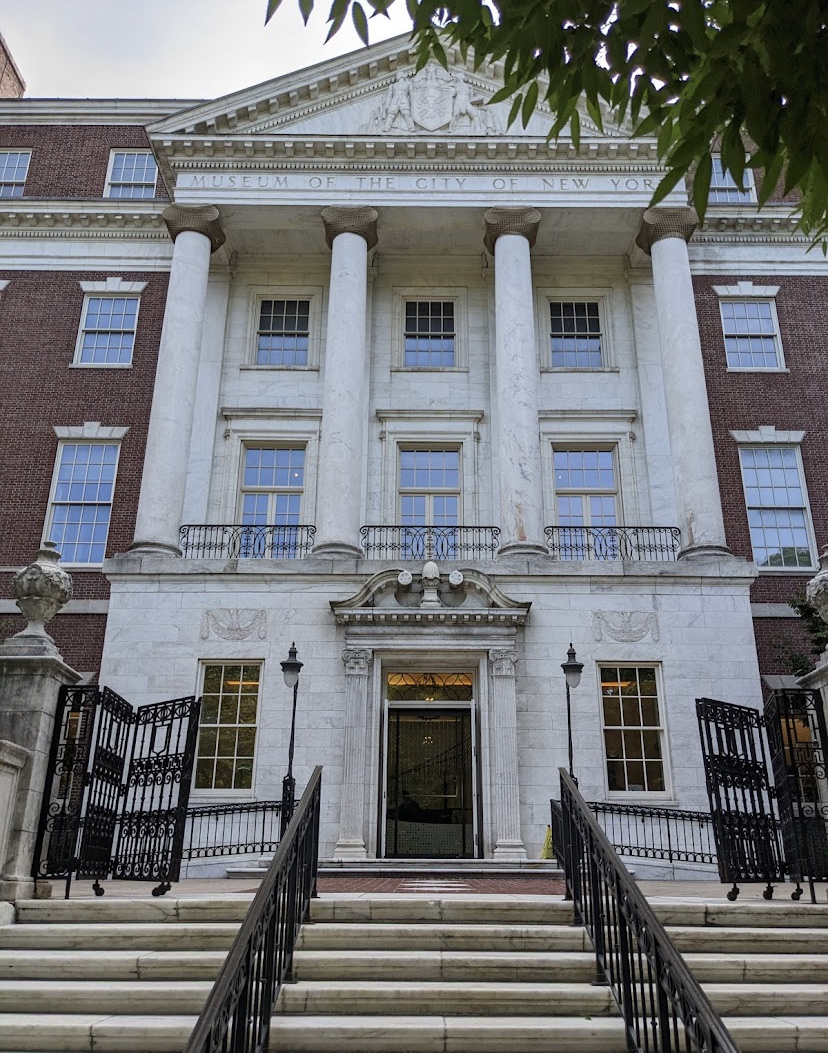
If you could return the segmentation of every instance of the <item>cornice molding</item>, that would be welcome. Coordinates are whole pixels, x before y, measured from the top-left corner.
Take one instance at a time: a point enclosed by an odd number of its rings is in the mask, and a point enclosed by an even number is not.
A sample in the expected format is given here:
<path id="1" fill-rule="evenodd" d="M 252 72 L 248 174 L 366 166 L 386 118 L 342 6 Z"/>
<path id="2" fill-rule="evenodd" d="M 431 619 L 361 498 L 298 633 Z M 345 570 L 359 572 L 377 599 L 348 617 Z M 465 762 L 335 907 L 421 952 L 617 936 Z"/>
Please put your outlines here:
<path id="1" fill-rule="evenodd" d="M 154 146 L 161 159 L 172 171 L 186 171 L 194 168 L 213 170 L 243 170 L 312 163 L 319 169 L 325 162 L 340 161 L 353 162 L 355 167 L 364 160 L 374 167 L 383 162 L 393 162 L 396 171 L 404 161 L 452 162 L 469 159 L 484 165 L 486 161 L 502 160 L 543 166 L 543 171 L 569 171 L 574 166 L 583 171 L 605 171 L 608 162 L 618 171 L 661 172 L 654 143 L 604 139 L 584 140 L 578 152 L 568 140 L 553 141 L 542 137 L 419 135 L 415 137 L 338 136 L 303 135 L 299 132 L 278 137 L 243 136 L 215 138 L 205 137 L 170 137 L 156 140 Z"/>
<path id="2" fill-rule="evenodd" d="M 121 201 L 32 201 L 25 199 L 3 201 L 0 211 L 0 229 L 7 235 L 17 237 L 48 236 L 53 238 L 74 237 L 110 237 L 169 240 L 169 236 L 160 214 L 167 201 L 154 202 L 144 207 L 136 207 L 133 201 L 126 210 Z"/>
<path id="3" fill-rule="evenodd" d="M 17 100 L 0 100 L 0 122 L 4 125 L 64 125 L 68 123 L 90 125 L 147 125 L 202 104 L 204 100 L 136 99 L 33 99 L 26 98 Z"/>
<path id="4" fill-rule="evenodd" d="M 528 614 L 528 606 L 520 609 L 474 608 L 469 609 L 442 607 L 430 610 L 419 607 L 367 607 L 333 610 L 337 625 L 387 624 L 392 625 L 427 625 L 431 624 L 485 627 L 496 626 L 510 626 L 517 627 L 525 625 Z"/>

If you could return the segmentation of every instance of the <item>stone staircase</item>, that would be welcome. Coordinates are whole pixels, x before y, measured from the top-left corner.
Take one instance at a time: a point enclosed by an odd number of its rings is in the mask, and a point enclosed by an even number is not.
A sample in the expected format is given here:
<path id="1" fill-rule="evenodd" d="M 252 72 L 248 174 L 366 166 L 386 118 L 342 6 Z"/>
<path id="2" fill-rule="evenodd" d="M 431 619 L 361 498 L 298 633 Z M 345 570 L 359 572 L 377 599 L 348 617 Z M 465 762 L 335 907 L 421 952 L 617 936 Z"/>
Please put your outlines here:
<path id="1" fill-rule="evenodd" d="M 624 1032 L 607 988 L 594 986 L 594 960 L 583 930 L 572 925 L 569 905 L 549 896 L 379 896 L 363 895 L 325 897 L 313 903 L 312 922 L 304 927 L 296 955 L 296 982 L 285 986 L 276 1009 L 271 1045 L 284 1053 L 608 1053 L 624 1052 Z M 27 901 L 17 905 L 17 924 L 0 925 L 0 1051 L 44 1053 L 173 1053 L 182 1049 L 253 896 L 234 894 L 207 899 Z M 785 903 L 709 903 L 687 901 L 657 904 L 657 910 L 742 1049 L 750 1053 L 821 1053 L 828 1050 L 828 1009 L 828 907 Z"/>

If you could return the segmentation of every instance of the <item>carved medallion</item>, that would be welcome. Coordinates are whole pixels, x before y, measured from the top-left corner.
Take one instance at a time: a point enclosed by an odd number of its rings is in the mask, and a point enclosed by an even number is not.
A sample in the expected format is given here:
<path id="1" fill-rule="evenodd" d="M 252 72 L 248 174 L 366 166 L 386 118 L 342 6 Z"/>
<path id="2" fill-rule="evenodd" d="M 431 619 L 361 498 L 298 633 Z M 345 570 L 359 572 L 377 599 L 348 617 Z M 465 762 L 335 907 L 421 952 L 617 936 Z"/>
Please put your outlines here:
<path id="1" fill-rule="evenodd" d="M 649 634 L 653 642 L 658 642 L 660 638 L 658 620 L 655 613 L 635 612 L 604 612 L 598 611 L 593 613 L 593 637 L 596 642 L 600 642 L 605 636 L 610 639 L 619 642 L 637 642 L 645 638 Z"/>
<path id="2" fill-rule="evenodd" d="M 211 609 L 205 611 L 202 618 L 201 639 L 205 640 L 209 638 L 211 633 L 222 640 L 237 641 L 251 638 L 255 635 L 260 641 L 267 638 L 267 612 L 263 609 Z"/>
<path id="3" fill-rule="evenodd" d="M 448 72 L 435 63 L 429 63 L 412 78 L 399 71 L 387 88 L 380 104 L 371 113 L 363 132 L 400 134 L 420 131 L 432 133 L 440 131 L 471 135 L 501 134 L 503 130 L 498 112 L 486 105 L 487 99 L 469 84 L 464 73 L 459 70 Z"/>

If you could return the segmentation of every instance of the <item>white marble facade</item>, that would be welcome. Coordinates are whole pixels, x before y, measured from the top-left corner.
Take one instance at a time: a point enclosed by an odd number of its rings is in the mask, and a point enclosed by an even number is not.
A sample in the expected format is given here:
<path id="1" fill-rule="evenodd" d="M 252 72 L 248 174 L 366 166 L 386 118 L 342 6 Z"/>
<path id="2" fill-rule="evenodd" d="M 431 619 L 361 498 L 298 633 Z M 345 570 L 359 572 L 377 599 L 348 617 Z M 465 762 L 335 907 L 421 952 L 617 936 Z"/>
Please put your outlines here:
<path id="1" fill-rule="evenodd" d="M 650 146 L 588 131 L 582 157 L 547 140 L 542 112 L 527 127 L 505 131 L 505 113 L 484 106 L 497 81 L 497 70 L 414 71 L 413 58 L 398 40 L 170 117 L 149 129 L 161 166 L 175 187 L 171 297 L 184 295 L 190 306 L 168 304 L 146 467 L 134 547 L 105 564 L 112 588 L 101 680 L 137 704 L 199 691 L 202 663 L 242 659 L 263 662 L 253 789 L 231 793 L 232 799 L 278 798 L 286 761 L 291 705 L 278 665 L 295 639 L 302 662 L 296 736 L 296 773 L 300 785 L 316 763 L 325 767 L 322 855 L 368 859 L 379 853 L 384 680 L 390 670 L 468 671 L 474 679 L 479 857 L 515 860 L 538 857 L 567 749 L 562 663 L 572 641 L 585 670 L 573 697 L 575 769 L 587 798 L 608 797 L 600 708 L 599 665 L 643 665 L 657 668 L 668 789 L 622 795 L 622 800 L 706 807 L 693 699 L 705 695 L 755 705 L 761 692 L 748 596 L 756 568 L 725 549 L 686 246 L 693 219 L 676 192 L 658 213 L 643 215 L 659 173 Z M 361 557 L 358 525 L 399 523 L 398 450 L 417 446 L 459 451 L 461 523 L 500 527 L 502 551 L 495 559 L 444 561 L 437 600 L 430 606 L 413 601 L 397 577 L 407 570 L 417 589 L 424 562 Z M 246 445 L 301 445 L 306 467 L 300 522 L 317 525 L 317 550 L 304 559 L 191 559 L 174 555 L 176 524 L 239 523 L 240 467 Z M 681 527 L 681 557 L 673 562 L 556 560 L 545 552 L 543 529 L 557 523 L 552 460 L 553 448 L 614 450 L 620 524 Z M 552 369 L 548 351 L 549 300 L 598 301 L 603 324 L 604 359 L 599 369 Z M 404 368 L 401 315 L 407 298 L 455 303 L 456 365 L 445 369 Z M 257 306 L 263 297 L 310 301 L 308 366 L 287 368 L 255 365 Z"/>

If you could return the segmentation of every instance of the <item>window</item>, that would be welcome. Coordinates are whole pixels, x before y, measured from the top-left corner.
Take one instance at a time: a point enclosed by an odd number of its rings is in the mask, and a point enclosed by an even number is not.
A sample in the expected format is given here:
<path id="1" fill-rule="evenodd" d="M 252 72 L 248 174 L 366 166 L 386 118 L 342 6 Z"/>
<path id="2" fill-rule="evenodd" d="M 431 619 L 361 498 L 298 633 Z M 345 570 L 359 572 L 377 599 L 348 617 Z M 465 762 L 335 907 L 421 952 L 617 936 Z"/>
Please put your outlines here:
<path id="1" fill-rule="evenodd" d="M 778 370 L 783 368 L 774 301 L 756 300 L 722 300 L 720 306 L 728 368 L 750 370 Z"/>
<path id="2" fill-rule="evenodd" d="M 24 188 L 31 156 L 31 151 L 0 151 L 0 198 L 8 198 L 23 197 Z"/>
<path id="3" fill-rule="evenodd" d="M 553 460 L 557 525 L 561 528 L 559 540 L 560 558 L 573 560 L 596 559 L 618 559 L 618 532 L 609 528 L 617 526 L 617 489 L 614 451 L 610 449 L 599 450 L 581 449 L 554 449 Z"/>
<path id="4" fill-rule="evenodd" d="M 602 328 L 598 301 L 553 301 L 549 303 L 550 317 L 551 367 L 556 368 L 601 368 L 603 364 Z"/>
<path id="5" fill-rule="evenodd" d="M 404 353 L 403 363 L 405 367 L 428 369 L 450 368 L 455 366 L 455 301 L 433 301 L 405 300 Z"/>
<path id="6" fill-rule="evenodd" d="M 301 554 L 301 541 L 297 527 L 300 523 L 305 476 L 305 447 L 288 448 L 247 446 L 244 451 L 244 459 L 241 498 L 242 525 L 257 528 L 242 533 L 240 553 L 241 558 L 295 558 Z"/>
<path id="7" fill-rule="evenodd" d="M 88 295 L 85 300 L 83 315 L 76 352 L 76 363 L 86 365 L 122 366 L 131 364 L 139 304 L 139 296 L 104 296 Z"/>
<path id="8" fill-rule="evenodd" d="M 248 790 L 252 788 L 257 714 L 261 668 L 260 663 L 217 663 L 204 666 L 202 701 L 194 789 L 213 790 Z"/>
<path id="9" fill-rule="evenodd" d="M 714 155 L 709 197 L 709 204 L 730 203 L 753 203 L 756 199 L 752 173 L 748 168 L 744 173 L 744 191 L 738 187 L 732 175 L 728 172 L 724 172 L 720 157 Z"/>
<path id="10" fill-rule="evenodd" d="M 158 172 L 156 161 L 150 151 L 112 151 L 110 158 L 110 167 L 104 196 L 114 198 L 146 199 L 155 197 Z"/>
<path id="11" fill-rule="evenodd" d="M 261 301 L 257 337 L 257 364 L 272 366 L 307 366 L 310 330 L 310 299 L 266 299 Z"/>
<path id="12" fill-rule="evenodd" d="M 756 564 L 761 568 L 783 570 L 811 569 L 813 565 L 810 522 L 797 447 L 742 447 L 739 452 L 753 555 Z"/>
<path id="13" fill-rule="evenodd" d="M 420 449 L 400 449 L 400 493 L 401 557 L 408 559 L 433 558 L 438 552 L 441 559 L 456 559 L 458 537 L 454 527 L 459 526 L 460 500 L 460 451 L 456 449 Z M 422 527 L 436 528 L 427 533 Z"/>
<path id="14" fill-rule="evenodd" d="M 661 723 L 655 666 L 616 667 L 603 665 L 600 669 L 602 700 L 603 733 L 607 772 L 607 783 L 609 792 L 665 792 L 667 788 L 665 775 L 664 730 Z"/>
<path id="15" fill-rule="evenodd" d="M 119 448 L 117 443 L 64 442 L 59 448 L 52 496 L 48 515 L 46 537 L 56 544 L 65 564 L 101 564 L 104 558 L 110 519 Z"/>

